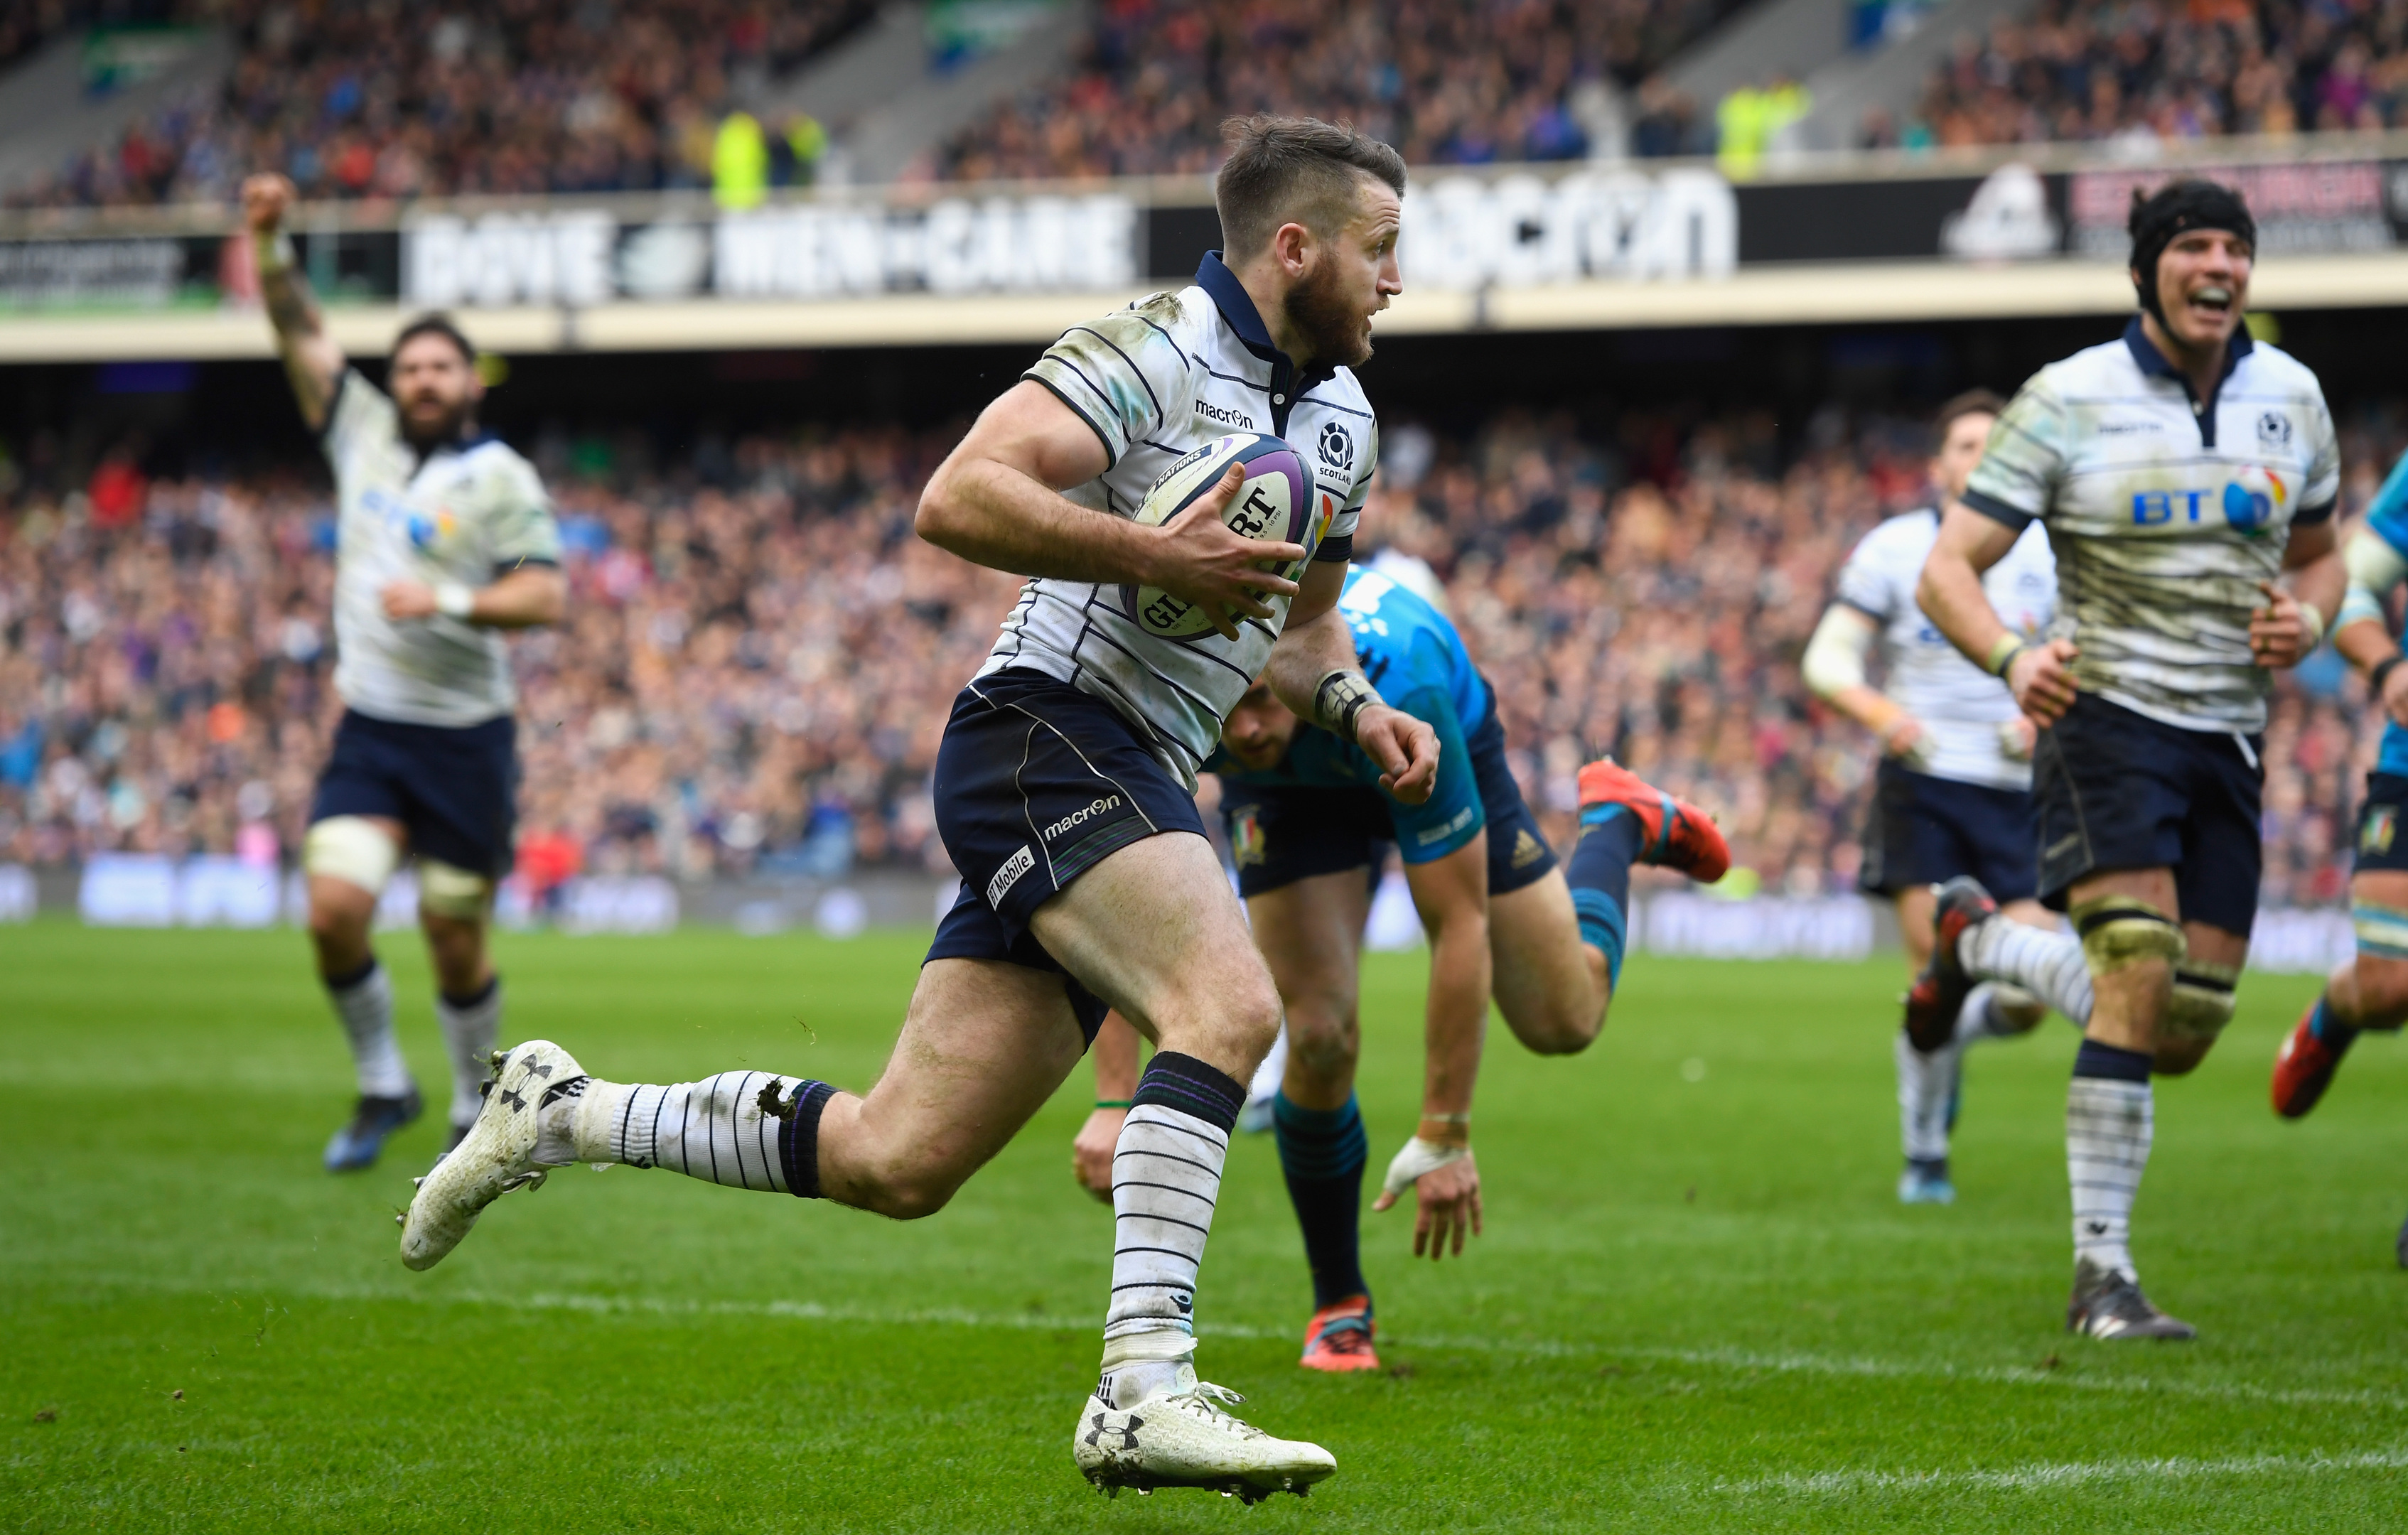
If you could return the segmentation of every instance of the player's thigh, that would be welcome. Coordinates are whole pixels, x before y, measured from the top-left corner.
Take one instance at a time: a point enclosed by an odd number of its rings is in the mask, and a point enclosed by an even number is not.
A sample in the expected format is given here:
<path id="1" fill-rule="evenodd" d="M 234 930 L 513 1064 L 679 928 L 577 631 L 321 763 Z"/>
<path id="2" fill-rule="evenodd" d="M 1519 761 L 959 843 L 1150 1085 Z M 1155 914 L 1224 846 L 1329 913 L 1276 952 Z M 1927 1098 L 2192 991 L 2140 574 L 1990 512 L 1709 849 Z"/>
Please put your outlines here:
<path id="1" fill-rule="evenodd" d="M 1198 834 L 1173 831 L 1144 838 L 1105 856 L 1032 912 L 1030 930 L 1052 956 L 1104 1002 L 1138 1022 L 1162 1047 L 1199 1058 L 1242 1082 L 1251 1075 L 1276 1035 L 1281 1013 L 1278 993 L 1211 843 Z"/>
<path id="2" fill-rule="evenodd" d="M 1004 961 L 939 958 L 924 965 L 895 1051 L 875 1085 L 858 1099 L 838 1096 L 824 1111 L 818 1143 L 823 1191 L 841 1202 L 906 1219 L 931 1213 L 1009 1141 L 1061 1084 L 1083 1052 L 1085 1041 L 1060 975 Z"/>
<path id="3" fill-rule="evenodd" d="M 1919 974 L 1929 959 L 1934 940 L 1932 929 L 1936 897 L 1929 885 L 1911 885 L 1897 891 L 1895 908 L 1910 969 Z"/>
<path id="4" fill-rule="evenodd" d="M 1370 871 L 1367 866 L 1302 879 L 1245 898 L 1253 935 L 1283 1004 L 1290 1040 L 1292 1071 L 1300 1067 L 1314 1077 L 1351 1069 L 1356 1055 L 1360 942 L 1369 905 Z"/>
<path id="5" fill-rule="evenodd" d="M 1603 955 L 1584 942 L 1566 879 L 1559 868 L 1551 868 L 1538 879 L 1489 898 L 1492 994 L 1508 1025 L 1526 1047 L 1541 1054 L 1569 1054 L 1584 1049 L 1599 1030 L 1609 999 Z"/>

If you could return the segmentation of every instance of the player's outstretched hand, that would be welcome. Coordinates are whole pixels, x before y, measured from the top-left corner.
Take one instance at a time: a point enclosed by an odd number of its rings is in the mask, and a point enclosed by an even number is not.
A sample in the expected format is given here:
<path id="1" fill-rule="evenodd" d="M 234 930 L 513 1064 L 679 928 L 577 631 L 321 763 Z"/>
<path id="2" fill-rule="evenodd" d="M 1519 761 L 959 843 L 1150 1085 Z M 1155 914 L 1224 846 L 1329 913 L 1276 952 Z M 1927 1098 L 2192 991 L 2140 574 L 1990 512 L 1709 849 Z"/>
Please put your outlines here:
<path id="1" fill-rule="evenodd" d="M 1434 728 L 1426 722 L 1383 704 L 1364 708 L 1356 721 L 1356 742 L 1381 769 L 1380 786 L 1406 805 L 1426 803 L 1434 788 L 1440 747 Z"/>
<path id="2" fill-rule="evenodd" d="M 2060 638 L 2025 649 L 2011 662 L 2006 679 L 2017 705 L 2040 726 L 2053 725 L 2070 709 L 2078 692 L 2069 667 L 2080 653 L 2072 641 Z"/>
<path id="3" fill-rule="evenodd" d="M 1467 1234 L 1479 1235 L 1484 1226 L 1477 1164 L 1469 1147 L 1441 1145 L 1416 1137 L 1392 1159 L 1382 1190 L 1371 1208 L 1376 1213 L 1393 1208 L 1408 1183 L 1415 1188 L 1418 1203 L 1413 1251 L 1416 1258 L 1426 1254 L 1436 1262 L 1450 1251 L 1460 1256 Z"/>
<path id="4" fill-rule="evenodd" d="M 1295 596 L 1298 584 L 1272 572 L 1305 557 L 1306 550 L 1297 544 L 1251 539 L 1230 529 L 1223 520 L 1224 511 L 1244 482 L 1243 467 L 1233 463 L 1216 486 L 1162 529 L 1146 581 L 1177 597 L 1196 604 L 1224 638 L 1238 638 L 1240 620 L 1271 618 L 1266 595 Z"/>
<path id="5" fill-rule="evenodd" d="M 2252 611 L 2249 633 L 2253 661 L 2261 667 L 2281 668 L 2296 667 L 2313 653 L 2321 637 L 2310 634 L 2298 599 L 2271 581 L 2257 583 L 2269 601 Z"/>
<path id="6" fill-rule="evenodd" d="M 1080 1185 L 1100 1201 L 1110 1203 L 1112 1197 L 1112 1166 L 1117 1145 L 1126 1116 L 1126 1110 L 1096 1108 L 1091 1113 L 1075 1137 L 1072 1147 L 1074 1174 Z"/>
<path id="7" fill-rule="evenodd" d="M 279 227 L 287 209 L 296 195 L 294 184 L 283 175 L 270 173 L 247 177 L 240 191 L 246 225 L 254 232 L 268 233 Z"/>

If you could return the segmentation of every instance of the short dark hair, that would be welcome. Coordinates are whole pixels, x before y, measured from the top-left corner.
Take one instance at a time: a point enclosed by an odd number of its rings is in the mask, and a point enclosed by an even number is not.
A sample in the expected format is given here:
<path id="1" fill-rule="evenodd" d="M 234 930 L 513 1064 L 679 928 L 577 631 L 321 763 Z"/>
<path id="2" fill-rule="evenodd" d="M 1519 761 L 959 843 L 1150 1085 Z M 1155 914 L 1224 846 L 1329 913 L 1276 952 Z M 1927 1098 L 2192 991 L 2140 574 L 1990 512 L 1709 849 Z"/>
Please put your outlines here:
<path id="1" fill-rule="evenodd" d="M 1356 212 L 1359 175 L 1369 175 L 1402 196 L 1406 186 L 1406 165 L 1396 150 L 1345 123 L 1335 124 L 1310 118 L 1261 114 L 1225 121 L 1221 132 L 1231 151 L 1215 178 L 1215 198 L 1227 254 L 1240 260 L 1261 251 L 1283 223 L 1299 222 L 1322 235 L 1333 233 Z"/>
<path id="2" fill-rule="evenodd" d="M 432 311 L 413 319 L 402 328 L 394 340 L 389 356 L 395 359 L 407 344 L 421 336 L 435 335 L 449 340 L 459 351 L 465 363 L 473 368 L 480 355 L 473 344 L 447 315 Z"/>
<path id="3" fill-rule="evenodd" d="M 1967 415 L 1986 413 L 1995 417 L 2004 413 L 2008 402 L 1996 392 L 1986 388 L 1976 388 L 1958 394 L 1942 404 L 1934 417 L 1933 435 L 1934 451 L 1942 445 L 1956 422 Z"/>

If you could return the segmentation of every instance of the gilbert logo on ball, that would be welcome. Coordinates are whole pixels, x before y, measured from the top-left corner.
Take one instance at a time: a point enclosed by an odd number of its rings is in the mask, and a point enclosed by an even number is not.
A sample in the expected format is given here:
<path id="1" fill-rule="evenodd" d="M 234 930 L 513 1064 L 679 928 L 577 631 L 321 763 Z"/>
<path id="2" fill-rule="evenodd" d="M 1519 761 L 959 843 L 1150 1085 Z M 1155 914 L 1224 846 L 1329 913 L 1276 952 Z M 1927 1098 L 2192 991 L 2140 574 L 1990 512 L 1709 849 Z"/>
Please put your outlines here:
<path id="1" fill-rule="evenodd" d="M 1232 464 L 1242 466 L 1246 477 L 1222 513 L 1224 522 L 1234 531 L 1250 539 L 1306 544 L 1308 556 L 1326 521 L 1312 518 L 1313 484 L 1301 456 L 1287 442 L 1273 435 L 1242 432 L 1221 437 L 1188 452 L 1168 467 L 1145 496 L 1134 519 L 1143 525 L 1167 524 L 1211 493 Z M 1210 619 L 1196 605 L 1155 587 L 1124 582 L 1119 589 L 1122 610 L 1150 637 L 1186 641 L 1214 634 Z M 1293 579 L 1298 567 L 1274 572 Z"/>

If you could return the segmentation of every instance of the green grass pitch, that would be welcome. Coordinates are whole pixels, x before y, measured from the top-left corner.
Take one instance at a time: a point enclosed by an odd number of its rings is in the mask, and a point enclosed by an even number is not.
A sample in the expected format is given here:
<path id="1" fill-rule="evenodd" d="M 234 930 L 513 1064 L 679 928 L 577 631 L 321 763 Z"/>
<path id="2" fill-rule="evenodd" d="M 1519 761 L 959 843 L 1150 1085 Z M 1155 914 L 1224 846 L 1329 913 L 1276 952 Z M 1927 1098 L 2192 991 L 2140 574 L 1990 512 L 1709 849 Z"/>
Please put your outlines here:
<path id="1" fill-rule="evenodd" d="M 48 921 L 0 935 L 0 1527 L 41 1530 L 733 1530 L 2304 1529 L 2398 1529 L 2408 1515 L 2408 1286 L 2391 1247 L 2408 1196 L 2408 1057 L 2372 1039 L 2310 1122 L 2279 1124 L 2265 1107 L 2267 1064 L 2313 981 L 2252 976 L 2231 1037 L 2196 1077 L 2164 1083 L 2137 1245 L 2153 1296 L 2205 1330 L 2196 1346 L 2086 1344 L 2059 1331 L 2069 1267 L 2060 1116 L 2073 1035 L 2060 1021 L 1971 1060 L 1953 1209 L 1898 1207 L 1889 1041 L 1895 967 L 1633 961 L 1605 1040 L 1578 1059 L 1535 1060 L 1495 1028 L 1476 1120 L 1489 1227 L 1462 1263 L 1413 1264 L 1406 1212 L 1365 1218 L 1385 1372 L 1311 1378 L 1293 1365 L 1308 1290 L 1270 1142 L 1244 1137 L 1234 1150 L 1198 1304 L 1204 1374 L 1248 1393 L 1258 1422 L 1330 1445 L 1341 1470 L 1312 1497 L 1252 1508 L 1202 1492 L 1102 1500 L 1071 1471 L 1067 1440 L 1096 1360 L 1109 1219 L 1069 1182 L 1067 1145 L 1088 1099 L 1086 1071 L 940 1216 L 910 1226 L 645 1171 L 566 1169 L 496 1206 L 457 1255 L 425 1276 L 400 1268 L 393 1212 L 437 1143 L 438 1109 L 370 1176 L 329 1178 L 316 1160 L 349 1096 L 347 1065 L 294 933 L 98 932 Z M 667 1082 L 749 1064 L 867 1085 L 888 1048 L 919 954 L 908 935 L 840 942 L 690 933 L 652 940 L 505 936 L 510 1037 L 553 1036 L 606 1077 Z M 1367 978 L 1365 1102 L 1378 1169 L 1408 1129 L 1417 1099 L 1420 959 L 1377 957 Z M 400 934 L 381 944 L 400 985 L 405 1040 L 432 1097 L 442 1076 L 422 954 Z"/>

